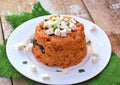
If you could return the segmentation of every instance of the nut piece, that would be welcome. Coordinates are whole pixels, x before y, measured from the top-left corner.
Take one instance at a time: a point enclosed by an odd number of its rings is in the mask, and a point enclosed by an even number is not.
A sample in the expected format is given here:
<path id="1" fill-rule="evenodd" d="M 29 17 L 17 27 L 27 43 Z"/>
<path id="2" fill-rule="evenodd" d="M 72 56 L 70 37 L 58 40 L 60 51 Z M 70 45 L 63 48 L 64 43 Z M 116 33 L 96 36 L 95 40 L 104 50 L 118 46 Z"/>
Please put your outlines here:
<path id="1" fill-rule="evenodd" d="M 48 74 L 41 74 L 42 79 L 45 80 L 49 80 L 50 78 Z"/>
<path id="2" fill-rule="evenodd" d="M 36 72 L 37 72 L 38 69 L 36 65 L 31 65 L 31 71 Z"/>
<path id="3" fill-rule="evenodd" d="M 25 48 L 25 44 L 23 43 L 19 43 L 17 47 L 19 51 L 20 50 L 23 50 Z"/>

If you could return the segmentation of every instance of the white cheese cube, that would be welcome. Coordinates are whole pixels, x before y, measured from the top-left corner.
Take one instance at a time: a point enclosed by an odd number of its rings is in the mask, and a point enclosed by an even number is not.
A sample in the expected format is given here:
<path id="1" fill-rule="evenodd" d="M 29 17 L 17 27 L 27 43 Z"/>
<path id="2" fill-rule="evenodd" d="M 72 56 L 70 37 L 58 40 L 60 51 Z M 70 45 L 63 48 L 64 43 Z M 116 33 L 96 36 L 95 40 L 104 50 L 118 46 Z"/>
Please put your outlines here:
<path id="1" fill-rule="evenodd" d="M 94 26 L 90 27 L 89 29 L 91 32 L 96 30 L 96 27 Z"/>
<path id="2" fill-rule="evenodd" d="M 61 26 L 65 26 L 66 24 L 63 20 L 61 23 Z"/>
<path id="3" fill-rule="evenodd" d="M 62 21 L 64 19 L 63 16 L 60 16 L 60 21 Z"/>
<path id="4" fill-rule="evenodd" d="M 66 74 L 70 71 L 68 69 L 64 69 L 63 72 L 65 74 Z"/>
<path id="5" fill-rule="evenodd" d="M 48 27 L 48 23 L 46 22 L 44 22 L 43 28 L 44 28 Z"/>
<path id="6" fill-rule="evenodd" d="M 27 45 L 26 50 L 26 51 L 30 51 L 32 49 L 33 45 L 32 43 L 31 43 Z"/>
<path id="7" fill-rule="evenodd" d="M 64 21 L 68 21 L 68 18 L 64 18 Z"/>
<path id="8" fill-rule="evenodd" d="M 52 20 L 56 20 L 55 16 L 54 18 L 53 16 Z"/>
<path id="9" fill-rule="evenodd" d="M 59 16 L 57 17 L 56 18 L 57 21 L 62 21 L 64 19 L 63 16 Z"/>
<path id="10" fill-rule="evenodd" d="M 73 30 L 77 29 L 76 28 L 76 25 L 74 23 L 70 23 L 70 26 L 69 27 Z"/>
<path id="11" fill-rule="evenodd" d="M 60 31 L 61 32 L 61 36 L 64 37 L 66 36 L 66 30 L 65 29 Z"/>
<path id="12" fill-rule="evenodd" d="M 49 20 L 49 21 L 46 22 L 48 26 L 48 28 L 52 28 L 51 27 L 53 23 L 53 22 Z"/>
<path id="13" fill-rule="evenodd" d="M 31 65 L 31 71 L 36 72 L 37 72 L 38 69 L 36 65 Z"/>
<path id="14" fill-rule="evenodd" d="M 23 50 L 25 48 L 25 44 L 23 43 L 19 43 L 17 47 L 19 51 L 20 50 Z"/>
<path id="15" fill-rule="evenodd" d="M 76 23 L 76 20 L 72 18 L 70 20 L 71 23 Z"/>
<path id="16" fill-rule="evenodd" d="M 98 61 L 98 57 L 94 56 L 92 56 L 91 59 L 92 62 L 95 63 Z"/>
<path id="17" fill-rule="evenodd" d="M 61 34 L 59 29 L 56 29 L 55 31 L 55 35 L 60 36 L 60 34 Z"/>
<path id="18" fill-rule="evenodd" d="M 66 33 L 71 33 L 71 29 L 69 28 L 70 29 L 66 29 Z"/>
<path id="19" fill-rule="evenodd" d="M 92 49 L 92 56 L 94 56 L 98 57 L 98 53 L 93 47 Z"/>
<path id="20" fill-rule="evenodd" d="M 45 80 L 49 80 L 50 78 L 48 74 L 41 74 L 42 79 Z"/>
<path id="21" fill-rule="evenodd" d="M 60 21 L 55 21 L 51 23 L 53 24 L 51 25 L 59 25 L 60 23 Z"/>
<path id="22" fill-rule="evenodd" d="M 68 27 L 64 21 L 62 21 L 61 24 L 61 28 L 68 29 Z"/>
<path id="23" fill-rule="evenodd" d="M 46 30 L 46 32 L 48 35 L 53 34 L 54 34 L 54 33 L 53 29 L 50 29 Z"/>

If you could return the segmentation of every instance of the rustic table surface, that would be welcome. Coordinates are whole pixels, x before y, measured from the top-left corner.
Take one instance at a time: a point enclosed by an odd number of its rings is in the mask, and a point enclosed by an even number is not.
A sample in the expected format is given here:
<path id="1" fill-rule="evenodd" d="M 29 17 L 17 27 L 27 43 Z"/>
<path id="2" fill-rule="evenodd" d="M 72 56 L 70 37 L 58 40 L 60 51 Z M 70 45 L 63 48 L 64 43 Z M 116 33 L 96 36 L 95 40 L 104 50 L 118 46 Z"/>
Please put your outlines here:
<path id="1" fill-rule="evenodd" d="M 93 22 L 102 28 L 107 34 L 111 42 L 112 48 L 112 49 L 116 54 L 120 56 L 120 0 L 38 0 L 41 2 L 42 6 L 46 8 L 46 9 L 52 13 L 67 14 L 75 15 L 81 17 L 85 18 Z M 0 0 L 0 42 L 1 44 L 3 40 L 9 37 L 10 33 L 12 32 L 11 28 L 12 28 L 8 22 L 4 19 L 4 16 L 7 15 L 15 13 L 19 13 L 25 11 L 30 12 L 35 2 L 37 2 L 37 0 L 12 0 L 14 1 L 8 0 Z M 24 80 L 20 79 L 12 79 L 0 78 L 0 85 L 26 85 Z"/>

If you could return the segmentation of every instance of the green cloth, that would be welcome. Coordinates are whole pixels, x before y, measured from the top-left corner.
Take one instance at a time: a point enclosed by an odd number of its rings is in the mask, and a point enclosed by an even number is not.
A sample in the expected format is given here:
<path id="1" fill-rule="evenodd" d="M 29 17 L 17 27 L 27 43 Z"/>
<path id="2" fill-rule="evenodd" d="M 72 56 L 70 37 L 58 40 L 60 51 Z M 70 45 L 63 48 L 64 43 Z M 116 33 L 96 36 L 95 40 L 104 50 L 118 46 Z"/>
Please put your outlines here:
<path id="1" fill-rule="evenodd" d="M 120 85 L 120 59 L 113 51 L 111 57 L 109 64 L 107 66 L 100 74 L 93 78 L 85 82 L 78 84 L 75 85 Z M 46 15 L 50 14 L 41 7 L 40 3 L 36 3 L 34 6 L 34 7 L 31 13 L 23 13 L 10 15 L 5 17 L 10 23 L 13 27 L 14 29 L 18 26 L 24 22 L 28 20 L 39 16 Z M 0 46 L 0 60 L 3 60 L 1 61 L 0 62 L 0 76 L 3 76 L 8 78 L 11 77 L 15 78 L 24 77 L 16 71 L 9 62 L 7 58 L 5 47 L 5 44 L 1 45 Z M 29 83 L 28 85 L 38 85 L 38 83 L 36 83 L 26 78 Z M 5 66 L 7 65 L 9 69 L 7 69 L 3 66 Z M 5 72 L 9 72 L 9 75 L 6 75 Z M 16 72 L 16 76 L 15 74 Z M 40 9 L 42 10 L 39 10 Z M 13 75 L 15 76 L 12 76 Z"/>
<path id="2" fill-rule="evenodd" d="M 87 81 L 83 83 L 82 84 L 83 85 L 120 85 L 120 59 L 113 51 L 111 57 L 111 58 L 109 63 L 105 69 L 98 75 L 92 79 Z M 78 85 L 82 85 L 80 84 L 78 84 Z"/>

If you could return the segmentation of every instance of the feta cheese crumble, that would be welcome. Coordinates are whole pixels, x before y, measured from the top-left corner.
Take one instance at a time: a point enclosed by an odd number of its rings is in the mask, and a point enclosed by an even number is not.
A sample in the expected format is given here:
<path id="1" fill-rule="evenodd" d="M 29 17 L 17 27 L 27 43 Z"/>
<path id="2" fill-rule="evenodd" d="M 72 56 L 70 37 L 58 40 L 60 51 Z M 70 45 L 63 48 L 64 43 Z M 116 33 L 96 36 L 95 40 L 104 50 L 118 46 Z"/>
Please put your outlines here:
<path id="1" fill-rule="evenodd" d="M 75 30 L 76 30 L 76 25 L 77 21 L 73 18 L 72 17 L 70 18 L 65 17 L 60 15 L 56 16 L 55 16 L 51 18 L 51 20 L 44 21 L 43 29 L 44 28 L 48 27 L 46 28 L 48 28 L 46 31 L 47 34 L 50 35 L 55 34 L 53 35 L 64 37 L 68 34 L 66 33 L 70 33 Z"/>
<path id="2" fill-rule="evenodd" d="M 31 65 L 31 71 L 36 72 L 37 72 L 38 69 L 36 65 Z"/>
<path id="3" fill-rule="evenodd" d="M 31 43 L 27 45 L 25 49 L 27 50 L 25 51 L 30 51 L 32 49 L 33 45 L 32 43 Z"/>
<path id="4" fill-rule="evenodd" d="M 53 29 L 50 29 L 46 30 L 46 32 L 48 35 L 53 34 L 54 34 L 54 33 Z"/>
<path id="5" fill-rule="evenodd" d="M 95 63 L 98 61 L 98 55 L 97 51 L 93 48 L 92 49 L 92 55 L 91 60 L 94 64 Z"/>
<path id="6" fill-rule="evenodd" d="M 44 80 L 49 80 L 50 78 L 48 74 L 41 74 L 41 78 Z"/>
<path id="7" fill-rule="evenodd" d="M 93 26 L 88 29 L 92 32 L 96 30 L 96 28 L 97 27 Z"/>
<path id="8" fill-rule="evenodd" d="M 23 50 L 25 48 L 25 44 L 23 43 L 19 43 L 17 46 L 18 50 Z"/>
<path id="9" fill-rule="evenodd" d="M 91 59 L 93 63 L 96 63 L 98 59 L 98 57 L 94 56 L 93 55 Z"/>
<path id="10" fill-rule="evenodd" d="M 92 49 L 92 56 L 94 56 L 98 57 L 98 53 L 93 47 Z"/>
<path id="11" fill-rule="evenodd" d="M 66 74 L 70 71 L 68 69 L 64 69 L 63 72 L 65 74 Z"/>

